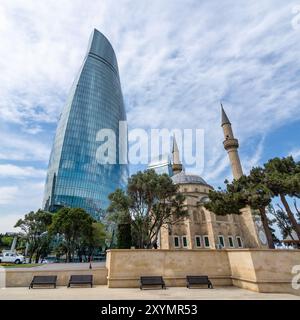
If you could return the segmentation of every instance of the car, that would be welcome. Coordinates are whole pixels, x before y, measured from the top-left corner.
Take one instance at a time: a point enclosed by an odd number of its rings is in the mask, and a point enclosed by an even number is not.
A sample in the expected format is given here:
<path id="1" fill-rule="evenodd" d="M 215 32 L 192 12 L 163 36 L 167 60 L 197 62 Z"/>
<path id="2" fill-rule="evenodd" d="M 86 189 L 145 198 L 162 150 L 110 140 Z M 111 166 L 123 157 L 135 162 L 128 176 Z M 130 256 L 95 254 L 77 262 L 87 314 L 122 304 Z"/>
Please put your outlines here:
<path id="1" fill-rule="evenodd" d="M 43 257 L 40 261 L 41 264 L 48 264 L 48 261 L 44 258 Z"/>
<path id="2" fill-rule="evenodd" d="M 5 263 L 11 263 L 20 264 L 25 262 L 25 257 L 14 252 L 3 252 L 3 254 L 4 255 L 0 256 L 0 263 L 4 262 Z"/>

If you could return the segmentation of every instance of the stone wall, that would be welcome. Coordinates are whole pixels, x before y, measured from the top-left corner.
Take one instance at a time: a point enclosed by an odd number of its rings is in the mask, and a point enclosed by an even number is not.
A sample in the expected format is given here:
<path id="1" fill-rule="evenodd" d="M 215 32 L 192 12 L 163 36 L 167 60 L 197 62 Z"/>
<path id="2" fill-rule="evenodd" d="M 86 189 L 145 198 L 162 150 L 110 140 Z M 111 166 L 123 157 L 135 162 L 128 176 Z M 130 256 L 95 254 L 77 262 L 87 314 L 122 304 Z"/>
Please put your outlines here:
<path id="1" fill-rule="evenodd" d="M 290 293 L 300 295 L 300 290 L 293 289 L 291 284 L 292 278 L 296 275 L 292 273 L 293 266 L 300 265 L 300 250 L 250 250 L 236 251 L 232 250 L 228 252 L 228 257 L 231 268 L 233 285 L 243 288 L 261 292 L 279 292 Z"/>
<path id="2" fill-rule="evenodd" d="M 0 267 L 0 288 L 1 288 L 5 287 L 6 283 L 6 273 L 4 268 L 2 267 Z"/>
<path id="3" fill-rule="evenodd" d="M 212 250 L 142 250 L 133 249 L 129 250 L 110 250 L 108 253 L 107 263 L 108 275 L 108 287 L 139 287 L 139 280 L 141 275 L 160 275 L 164 277 L 167 286 L 186 286 L 186 275 L 190 275 L 207 274 L 212 280 L 215 285 L 232 285 L 231 275 L 231 271 L 226 251 Z"/>
<path id="4" fill-rule="evenodd" d="M 76 275 L 93 274 L 93 281 L 95 285 L 105 285 L 107 282 L 107 270 L 105 267 L 93 269 L 91 270 L 87 269 L 83 269 L 77 268 L 76 270 L 68 269 L 67 264 L 65 269 L 58 268 L 58 269 L 53 268 L 52 270 L 43 269 L 35 268 L 16 268 L 12 269 L 8 268 L 3 272 L 6 276 L 2 284 L 2 287 L 29 287 L 30 284 L 34 276 L 43 275 L 43 276 L 52 275 L 57 275 L 57 286 L 67 286 L 71 275 Z M 0 281 L 1 279 L 1 270 L 0 272 Z"/>
<path id="5" fill-rule="evenodd" d="M 185 281 L 186 275 L 208 275 L 215 286 L 222 285 L 232 285 L 251 290 L 261 292 L 272 292 L 291 293 L 300 295 L 300 290 L 293 289 L 291 283 L 294 276 L 292 269 L 294 265 L 300 265 L 300 250 L 277 250 L 255 249 L 209 250 L 141 250 L 132 249 L 130 250 L 110 250 L 108 253 L 107 263 L 108 275 L 108 287 L 138 287 L 140 275 L 159 275 L 164 277 L 167 286 L 185 286 Z"/>
<path id="6" fill-rule="evenodd" d="M 112 288 L 130 287 L 134 288 L 139 287 L 139 280 L 141 275 L 156 275 L 163 276 L 167 286 L 186 286 L 185 280 L 187 275 L 208 275 L 214 286 L 226 286 L 231 285 L 259 292 L 278 293 L 289 293 L 300 295 L 300 288 L 297 290 L 292 288 L 292 280 L 296 275 L 292 273 L 292 268 L 296 265 L 300 265 L 300 250 L 277 250 L 255 249 L 234 249 L 212 250 L 208 249 L 194 250 L 140 250 L 136 249 L 122 250 L 117 249 L 108 251 L 106 266 L 97 266 L 90 270 L 85 267 L 79 266 L 75 269 L 67 265 L 51 266 L 50 271 L 48 267 L 4 269 L 0 267 L 0 287 L 28 287 L 34 275 L 58 275 L 57 285 L 66 287 L 71 274 L 94 274 L 94 285 L 107 285 Z"/>

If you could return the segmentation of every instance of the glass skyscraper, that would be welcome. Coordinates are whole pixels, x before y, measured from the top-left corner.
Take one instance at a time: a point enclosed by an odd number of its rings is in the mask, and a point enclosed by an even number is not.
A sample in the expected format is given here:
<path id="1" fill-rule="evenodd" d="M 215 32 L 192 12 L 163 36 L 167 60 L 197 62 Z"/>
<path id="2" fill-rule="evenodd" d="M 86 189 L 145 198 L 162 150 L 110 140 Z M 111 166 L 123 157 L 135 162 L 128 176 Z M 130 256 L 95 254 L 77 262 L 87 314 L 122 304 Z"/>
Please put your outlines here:
<path id="1" fill-rule="evenodd" d="M 170 176 L 172 176 L 173 175 L 171 159 L 169 154 L 164 154 L 159 156 L 155 159 L 149 164 L 147 169 L 152 169 L 158 174 L 167 174 Z"/>
<path id="2" fill-rule="evenodd" d="M 50 158 L 45 187 L 43 205 L 46 210 L 53 211 L 62 206 L 83 208 L 97 219 L 101 210 L 105 210 L 109 203 L 107 196 L 117 188 L 121 188 L 126 185 L 128 173 L 127 164 L 119 164 L 119 144 L 122 139 L 127 139 L 126 135 L 119 137 L 119 121 L 125 121 L 126 117 L 122 94 L 116 57 L 113 49 L 107 38 L 98 31 L 94 29 L 89 42 L 88 50 L 79 73 L 74 82 L 64 108 L 60 116 Z M 116 137 L 116 164 L 107 164 L 99 162 L 96 155 L 101 142 L 97 141 L 97 133 L 102 129 L 112 129 Z"/>

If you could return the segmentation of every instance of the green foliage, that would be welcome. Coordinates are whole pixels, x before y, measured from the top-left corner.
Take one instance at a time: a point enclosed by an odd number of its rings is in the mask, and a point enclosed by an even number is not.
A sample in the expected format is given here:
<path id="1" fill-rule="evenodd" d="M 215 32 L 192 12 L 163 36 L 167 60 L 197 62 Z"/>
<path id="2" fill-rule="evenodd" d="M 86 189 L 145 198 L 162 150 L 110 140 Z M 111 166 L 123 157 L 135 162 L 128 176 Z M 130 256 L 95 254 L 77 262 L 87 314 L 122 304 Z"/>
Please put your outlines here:
<path id="1" fill-rule="evenodd" d="M 131 224 L 129 223 L 121 223 L 123 224 L 118 224 L 117 239 L 117 247 L 120 249 L 130 249 L 131 247 L 132 242 L 131 229 Z"/>
<path id="2" fill-rule="evenodd" d="M 126 193 L 119 189 L 109 196 L 111 203 L 108 209 L 113 219 L 116 223 L 130 223 L 131 225 L 133 243 L 139 248 L 151 248 L 157 241 L 159 230 L 165 224 L 172 224 L 186 217 L 188 213 L 184 208 L 183 204 L 184 200 L 184 196 L 178 193 L 178 187 L 174 184 L 169 176 L 165 174 L 159 175 L 153 170 L 148 170 L 144 172 L 138 172 L 129 178 Z"/>
<path id="3" fill-rule="evenodd" d="M 131 219 L 130 215 L 129 210 L 131 203 L 131 199 L 126 195 L 124 191 L 120 189 L 115 189 L 117 190 L 109 195 L 110 204 L 108 208 L 109 215 L 108 220 L 116 224 L 125 223 L 131 223 Z"/>
<path id="4" fill-rule="evenodd" d="M 300 197 L 300 162 L 295 162 L 292 156 L 284 158 L 275 158 L 270 160 L 264 164 L 265 172 L 266 183 L 270 189 L 271 189 L 275 196 L 283 195 L 293 197 Z"/>
<path id="5" fill-rule="evenodd" d="M 0 263 L 0 266 L 6 268 L 15 268 L 13 269 L 18 268 L 30 268 L 39 266 L 40 265 L 35 263 L 33 264 L 23 264 L 7 263 Z"/>
<path id="6" fill-rule="evenodd" d="M 13 237 L 12 236 L 0 235 L 0 247 L 5 248 L 3 249 L 7 249 L 10 248 L 13 241 Z"/>
<path id="7" fill-rule="evenodd" d="M 289 236 L 294 240 L 293 238 L 292 231 L 293 230 L 292 225 L 285 211 L 279 206 L 278 205 L 278 209 L 275 209 L 273 205 L 271 203 L 268 208 L 269 215 L 273 217 L 273 220 L 272 218 L 271 223 L 276 223 L 279 228 L 280 231 L 283 239 Z"/>
<path id="8" fill-rule="evenodd" d="M 36 257 L 35 260 L 37 263 L 41 254 L 46 255 L 50 250 L 50 243 L 51 239 L 47 233 L 49 227 L 52 221 L 52 214 L 48 212 L 39 209 L 36 213 L 32 211 L 25 215 L 24 219 L 19 219 L 15 225 L 15 228 L 20 228 L 23 234 L 23 239 L 28 243 L 29 247 L 28 254 L 29 252 L 29 262 L 31 263 L 32 258 L 35 254 Z"/>
<path id="9" fill-rule="evenodd" d="M 89 256 L 92 256 L 95 250 L 98 249 L 99 251 L 104 247 L 106 238 L 107 238 L 107 234 L 105 230 L 105 226 L 100 222 L 93 222 L 91 226 L 92 227 L 91 232 L 92 233 L 87 233 L 83 235 L 82 239 L 82 243 L 80 243 L 79 249 Z"/>
<path id="10" fill-rule="evenodd" d="M 240 209 L 243 208 L 243 203 L 241 203 L 240 204 L 238 195 L 235 193 L 230 193 L 223 190 L 219 191 L 210 190 L 209 192 L 209 196 L 210 202 L 205 203 L 204 206 L 209 210 L 213 212 L 218 215 L 236 214 L 240 214 Z"/>
<path id="11" fill-rule="evenodd" d="M 204 207 L 218 214 L 226 215 L 224 214 L 239 214 L 239 210 L 249 205 L 253 209 L 258 211 L 261 217 L 264 228 L 268 241 L 269 247 L 274 248 L 273 238 L 268 219 L 266 214 L 265 207 L 271 203 L 273 195 L 270 189 L 266 186 L 264 178 L 265 178 L 263 169 L 259 168 L 253 168 L 248 176 L 243 176 L 237 180 L 233 180 L 233 183 L 226 182 L 226 190 L 216 191 L 210 192 L 209 195 L 210 202 L 206 203 Z"/>
<path id="12" fill-rule="evenodd" d="M 272 199 L 272 193 L 263 182 L 263 172 L 261 168 L 253 168 L 251 171 L 249 176 L 243 176 L 237 180 L 233 180 L 231 183 L 227 182 L 225 190 L 215 191 L 209 191 L 209 197 L 210 201 L 204 205 L 207 209 L 212 211 L 218 215 L 235 214 L 240 214 L 240 209 L 249 206 L 256 211 L 269 205 Z"/>
<path id="13" fill-rule="evenodd" d="M 293 228 L 300 239 L 300 227 L 296 220 L 294 215 L 286 199 L 286 196 L 299 198 L 300 194 L 300 163 L 294 161 L 292 157 L 286 158 L 275 158 L 268 161 L 263 168 L 259 167 L 253 168 L 248 176 L 243 176 L 239 179 L 235 180 L 231 183 L 226 182 L 226 190 L 212 191 L 209 194 L 210 202 L 204 205 L 206 208 L 220 215 L 229 214 L 238 214 L 239 210 L 246 206 L 249 206 L 260 213 L 270 247 L 273 247 L 272 233 L 270 229 L 270 222 L 264 209 L 270 205 L 274 197 L 279 196 L 285 209 L 275 210 L 271 210 L 273 217 L 281 230 L 283 235 L 290 234 L 291 228 Z"/>
<path id="14" fill-rule="evenodd" d="M 275 196 L 279 196 L 280 199 L 286 211 L 288 217 L 293 228 L 297 234 L 300 240 L 300 226 L 297 221 L 294 214 L 291 209 L 286 198 L 287 196 L 290 197 L 300 198 L 300 162 L 295 162 L 292 156 L 284 158 L 275 158 L 270 160 L 264 165 L 265 171 L 265 183 Z"/>
<path id="15" fill-rule="evenodd" d="M 88 243 L 92 242 L 93 238 L 93 223 L 95 222 L 89 214 L 84 210 L 80 208 L 63 208 L 53 215 L 53 221 L 49 229 L 52 236 L 57 234 L 61 235 L 63 239 L 63 243 L 62 247 L 64 247 L 66 252 L 67 258 L 67 262 L 72 261 L 74 257 L 75 251 L 80 245 L 80 244 L 88 242 Z"/>
<path id="16" fill-rule="evenodd" d="M 105 226 L 100 222 L 94 222 L 92 225 L 92 237 L 91 246 L 96 247 L 100 247 L 105 245 L 105 241 L 107 236 L 107 234 L 105 230 Z"/>

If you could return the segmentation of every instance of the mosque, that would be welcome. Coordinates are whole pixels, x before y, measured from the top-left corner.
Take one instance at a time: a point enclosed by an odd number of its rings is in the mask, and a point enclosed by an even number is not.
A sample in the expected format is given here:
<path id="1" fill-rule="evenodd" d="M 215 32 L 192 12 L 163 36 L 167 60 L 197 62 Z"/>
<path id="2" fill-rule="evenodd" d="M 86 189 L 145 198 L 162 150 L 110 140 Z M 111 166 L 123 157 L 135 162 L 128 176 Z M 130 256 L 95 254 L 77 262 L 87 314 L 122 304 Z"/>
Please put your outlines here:
<path id="1" fill-rule="evenodd" d="M 167 167 L 173 182 L 179 186 L 179 192 L 185 196 L 185 205 L 190 216 L 175 224 L 166 225 L 161 228 L 158 244 L 159 249 L 196 249 L 249 248 L 267 248 L 267 239 L 259 216 L 255 214 L 251 208 L 247 207 L 241 210 L 241 215 L 217 215 L 209 211 L 204 207 L 204 203 L 208 200 L 208 192 L 214 188 L 206 182 L 203 178 L 198 175 L 186 173 L 180 161 L 178 146 L 174 137 L 172 152 L 172 163 L 168 163 L 167 159 L 159 164 L 150 164 L 149 167 L 161 173 L 162 167 Z M 221 105 L 222 119 L 221 124 L 225 139 L 223 143 L 224 147 L 228 154 L 234 179 L 237 179 L 242 176 L 243 172 L 238 152 L 239 142 L 234 136 L 231 124 L 222 106 Z"/>

